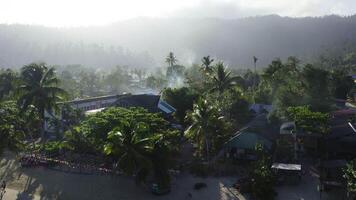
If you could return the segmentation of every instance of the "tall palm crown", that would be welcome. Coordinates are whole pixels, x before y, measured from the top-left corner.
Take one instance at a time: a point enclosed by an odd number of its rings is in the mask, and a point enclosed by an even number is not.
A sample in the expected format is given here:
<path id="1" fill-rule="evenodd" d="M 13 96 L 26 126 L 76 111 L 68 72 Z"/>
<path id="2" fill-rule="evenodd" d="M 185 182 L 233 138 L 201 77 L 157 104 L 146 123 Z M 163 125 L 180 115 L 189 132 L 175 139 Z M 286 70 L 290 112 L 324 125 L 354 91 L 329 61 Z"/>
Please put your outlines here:
<path id="1" fill-rule="evenodd" d="M 21 110 L 26 110 L 31 104 L 36 108 L 42 121 L 41 135 L 44 136 L 44 120 L 45 110 L 49 111 L 56 107 L 56 103 L 61 100 L 63 100 L 63 96 L 66 95 L 66 92 L 58 87 L 57 86 L 59 82 L 56 76 L 54 68 L 49 68 L 44 64 L 40 64 L 35 63 L 28 65 L 24 66 L 21 70 L 21 76 L 22 82 L 19 88 L 19 92 L 20 96 L 18 100 Z"/>
<path id="2" fill-rule="evenodd" d="M 28 106 L 32 104 L 37 108 L 40 113 L 42 118 L 46 109 L 51 110 L 55 106 L 57 101 L 63 100 L 63 96 L 65 95 L 65 91 L 57 86 L 59 82 L 59 80 L 56 76 L 54 68 L 49 68 L 44 64 L 40 64 L 32 63 L 34 64 L 27 65 L 22 68 L 21 71 L 22 84 L 20 86 L 20 94 L 19 103 L 22 109 L 27 109 Z"/>
<path id="3" fill-rule="evenodd" d="M 213 81 L 212 79 L 213 85 L 211 91 L 215 92 L 216 91 L 221 95 L 226 90 L 230 89 L 235 85 L 238 80 L 238 77 L 235 77 L 231 76 L 231 71 L 228 71 L 224 65 L 223 62 L 218 62 L 220 63 L 217 63 L 216 67 L 213 72 Z"/>
<path id="4" fill-rule="evenodd" d="M 210 74 L 213 70 L 211 64 L 213 63 L 214 59 L 210 59 L 210 56 L 205 56 L 207 57 L 203 57 L 201 61 L 202 61 L 202 69 L 206 74 Z"/>
<path id="5" fill-rule="evenodd" d="M 168 56 L 166 58 L 166 64 L 167 62 L 169 66 L 172 66 L 176 64 L 178 60 L 175 58 L 177 57 L 175 57 L 173 52 L 170 52 Z"/>
<path id="6" fill-rule="evenodd" d="M 210 104 L 207 100 L 199 99 L 195 105 L 194 103 L 193 110 L 190 114 L 188 114 L 187 118 L 191 118 L 190 119 L 192 123 L 191 126 L 189 126 L 185 132 L 186 136 L 191 139 L 196 141 L 199 146 L 199 148 L 201 151 L 204 147 L 204 142 L 205 144 L 205 148 L 207 160 L 209 160 L 209 142 L 210 144 L 209 137 L 210 133 L 209 132 L 211 129 L 212 123 L 218 119 L 217 115 L 216 108 Z"/>
<path id="7" fill-rule="evenodd" d="M 131 175 L 136 174 L 137 181 L 143 181 L 147 173 L 150 169 L 152 164 L 148 157 L 149 153 L 152 151 L 151 142 L 151 138 L 141 138 L 138 134 L 139 130 L 137 129 L 143 128 L 138 125 L 134 125 L 127 122 L 128 126 L 122 127 L 118 127 L 109 133 L 108 132 L 108 137 L 109 143 L 105 144 L 104 151 L 107 155 L 113 155 L 119 158 L 117 162 L 117 166 L 127 174 Z"/>

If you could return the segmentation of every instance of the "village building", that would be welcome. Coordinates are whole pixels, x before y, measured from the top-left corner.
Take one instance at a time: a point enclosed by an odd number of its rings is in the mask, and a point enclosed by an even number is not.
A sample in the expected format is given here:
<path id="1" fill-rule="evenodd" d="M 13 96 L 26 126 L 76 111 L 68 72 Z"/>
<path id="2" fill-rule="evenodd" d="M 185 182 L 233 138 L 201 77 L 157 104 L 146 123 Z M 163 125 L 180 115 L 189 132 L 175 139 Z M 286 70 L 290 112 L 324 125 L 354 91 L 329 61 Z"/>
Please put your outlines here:
<path id="1" fill-rule="evenodd" d="M 122 107 L 126 108 L 135 107 L 140 107 L 146 109 L 150 112 L 155 113 L 161 113 L 164 118 L 168 121 L 173 122 L 172 114 L 177 110 L 162 99 L 161 99 L 160 95 L 148 94 L 135 94 L 137 95 L 129 94 L 124 94 L 120 95 L 112 95 L 96 97 L 91 98 L 75 100 L 59 103 L 63 105 L 68 105 L 75 109 L 78 109 L 82 111 L 86 114 L 91 114 L 102 111 L 104 109 L 110 107 Z M 54 130 L 51 125 L 50 120 L 56 117 L 57 119 L 64 120 L 62 116 L 65 116 L 61 111 L 57 114 L 49 113 L 48 110 L 45 114 L 46 121 L 45 122 L 45 132 L 53 132 Z"/>
<path id="2" fill-rule="evenodd" d="M 224 144 L 223 149 L 226 158 L 240 160 L 254 160 L 256 157 L 256 145 L 261 144 L 265 152 L 272 152 L 275 145 L 274 146 L 278 133 L 278 129 L 276 129 L 268 123 L 267 117 L 267 113 L 262 113 L 257 116 L 251 121 L 243 128 L 236 132 L 230 140 Z"/>
<path id="3" fill-rule="evenodd" d="M 256 145 L 258 144 L 262 145 L 264 151 L 270 152 L 272 148 L 273 143 L 264 137 L 255 132 L 256 131 L 246 129 L 239 132 L 226 143 L 224 145 L 224 149 L 226 157 L 228 158 L 240 160 L 256 160 Z"/>

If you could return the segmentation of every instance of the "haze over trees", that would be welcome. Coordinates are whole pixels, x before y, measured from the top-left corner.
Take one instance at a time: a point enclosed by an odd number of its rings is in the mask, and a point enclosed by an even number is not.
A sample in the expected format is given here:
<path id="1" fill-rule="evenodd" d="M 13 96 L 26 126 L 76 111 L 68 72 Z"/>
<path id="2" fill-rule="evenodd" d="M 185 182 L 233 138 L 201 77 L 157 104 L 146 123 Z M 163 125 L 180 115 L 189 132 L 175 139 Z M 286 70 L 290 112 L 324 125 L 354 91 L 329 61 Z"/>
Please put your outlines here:
<path id="1" fill-rule="evenodd" d="M 107 26 L 67 28 L 49 28 L 40 26 L 20 25 L 0 25 L 0 67 L 18 67 L 36 61 L 44 61 L 49 64 L 65 65 L 72 64 L 80 64 L 87 66 L 104 68 L 119 65 L 125 65 L 138 68 L 150 68 L 164 65 L 163 57 L 170 51 L 174 52 L 183 65 L 195 63 L 199 63 L 202 57 L 208 55 L 218 58 L 235 68 L 246 68 L 254 66 L 251 58 L 254 54 L 258 59 L 258 68 L 264 67 L 277 57 L 285 59 L 289 56 L 295 56 L 308 63 L 323 54 L 325 58 L 332 58 L 340 56 L 345 52 L 349 52 L 356 43 L 356 16 L 342 17 L 334 16 L 298 18 L 281 17 L 274 15 L 269 16 L 254 17 L 239 19 L 163 19 L 139 18 L 118 22 Z"/>
<path id="2" fill-rule="evenodd" d="M 67 154 L 77 154 L 79 161 L 71 159 L 64 164 L 86 165 L 85 157 L 81 161 L 81 156 L 88 156 L 94 159 L 93 166 L 110 171 L 114 175 L 118 172 L 134 177 L 137 183 L 149 183 L 153 180 L 162 189 L 170 189 L 172 170 L 183 168 L 212 175 L 221 163 L 231 165 L 236 169 L 235 163 L 228 161 L 232 154 L 224 150 L 225 144 L 248 128 L 251 122 L 263 118 L 263 128 L 255 126 L 256 136 L 259 129 L 270 129 L 277 134 L 281 123 L 292 120 L 299 130 L 316 138 L 315 157 L 321 161 L 327 156 L 325 139 L 331 131 L 332 112 L 340 109 L 338 102 L 354 103 L 355 84 L 351 75 L 356 74 L 356 15 L 348 17 L 329 16 L 317 18 L 295 18 L 268 16 L 231 20 L 223 19 L 152 19 L 144 18 L 129 20 L 106 26 L 59 29 L 36 26 L 10 25 L 0 25 L 0 65 L 8 69 L 0 69 L 0 150 L 13 150 L 48 155 L 65 159 Z M 275 199 L 274 187 L 275 181 L 270 165 L 276 161 L 273 154 L 281 149 L 291 163 L 297 161 L 297 156 L 291 156 L 290 150 L 271 137 L 271 149 L 254 140 L 255 149 L 248 149 L 256 154 L 256 160 L 246 165 L 246 173 L 251 177 L 250 186 L 252 196 L 256 199 Z M 154 103 L 154 108 L 166 102 L 176 109 L 173 115 L 149 112 L 143 108 L 127 108 L 118 103 L 98 105 L 104 109 L 91 114 L 69 106 L 67 100 L 84 99 L 106 95 L 131 94 L 139 93 L 161 95 L 161 104 Z M 349 192 L 355 193 L 355 161 L 351 161 L 344 172 Z M 44 133 L 46 113 L 50 114 L 60 105 L 63 119 L 53 118 L 54 132 Z M 191 146 L 189 162 L 179 164 L 184 144 Z M 267 108 L 259 113 L 250 108 L 254 106 Z M 45 60 L 47 64 L 39 62 L 35 60 Z M 255 63 L 259 69 L 251 69 Z M 294 144 L 298 142 L 296 134 Z"/>

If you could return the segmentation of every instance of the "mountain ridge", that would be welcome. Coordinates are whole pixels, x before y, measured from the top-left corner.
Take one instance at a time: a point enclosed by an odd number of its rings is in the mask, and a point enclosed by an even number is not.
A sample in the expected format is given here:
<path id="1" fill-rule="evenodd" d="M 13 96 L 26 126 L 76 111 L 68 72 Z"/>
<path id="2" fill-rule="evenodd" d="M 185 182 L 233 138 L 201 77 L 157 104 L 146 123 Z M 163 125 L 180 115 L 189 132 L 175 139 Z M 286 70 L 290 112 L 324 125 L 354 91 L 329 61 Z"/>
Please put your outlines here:
<path id="1" fill-rule="evenodd" d="M 62 28 L 47 27 L 38 25 L 0 25 L 0 67 L 19 67 L 34 61 L 44 61 L 50 64 L 57 65 L 80 64 L 92 67 L 108 67 L 116 65 L 126 65 L 134 67 L 145 67 L 150 68 L 164 65 L 164 58 L 169 51 L 173 51 L 176 55 L 181 64 L 190 64 L 199 62 L 202 56 L 210 55 L 224 61 L 232 67 L 245 68 L 252 66 L 252 57 L 256 55 L 259 59 L 258 67 L 264 67 L 273 59 L 277 57 L 284 59 L 289 56 L 296 56 L 307 62 L 312 60 L 321 54 L 331 50 L 335 52 L 342 51 L 348 51 L 356 46 L 356 15 L 342 17 L 335 15 L 320 17 L 305 17 L 301 18 L 283 17 L 276 15 L 269 15 L 234 19 L 208 18 L 201 19 L 171 18 L 137 18 L 102 26 L 97 26 Z"/>

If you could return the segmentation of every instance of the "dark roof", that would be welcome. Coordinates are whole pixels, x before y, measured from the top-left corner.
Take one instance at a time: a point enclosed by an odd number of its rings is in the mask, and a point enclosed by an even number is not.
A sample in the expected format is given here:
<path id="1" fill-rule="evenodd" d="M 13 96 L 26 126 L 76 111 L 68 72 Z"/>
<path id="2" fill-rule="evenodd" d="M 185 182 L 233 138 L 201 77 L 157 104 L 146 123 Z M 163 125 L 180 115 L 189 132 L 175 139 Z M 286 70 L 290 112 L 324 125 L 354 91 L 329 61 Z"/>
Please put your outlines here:
<path id="1" fill-rule="evenodd" d="M 74 100 L 63 102 L 61 103 L 76 104 L 88 102 L 99 100 L 104 100 L 108 99 L 117 98 L 120 96 L 126 96 L 124 95 L 108 95 L 106 96 L 90 97 L 91 98 L 82 99 Z"/>
<path id="2" fill-rule="evenodd" d="M 267 114 L 261 114 L 257 116 L 246 125 L 244 129 L 248 129 L 262 136 L 263 137 L 272 141 L 276 139 L 278 137 L 279 131 L 278 127 L 275 127 L 268 123 Z"/>
<path id="3" fill-rule="evenodd" d="M 332 117 L 333 116 L 330 122 L 331 127 L 330 132 L 330 134 L 328 134 L 327 139 L 333 140 L 336 139 L 340 139 L 344 137 L 352 136 L 356 136 L 354 131 L 348 123 L 349 123 L 350 116 L 352 116 L 352 113 L 356 112 L 350 109 L 343 109 L 345 110 L 341 110 L 335 111 L 332 113 Z"/>
<path id="4" fill-rule="evenodd" d="M 331 121 L 331 128 L 330 132 L 326 137 L 327 141 L 326 139 L 327 144 L 326 147 L 328 151 L 336 153 L 356 153 L 356 134 L 348 123 L 348 118 L 346 118 L 339 116 L 341 117 L 334 117 Z"/>
<path id="5" fill-rule="evenodd" d="M 139 95 L 130 95 L 120 96 L 116 102 L 115 101 L 114 105 L 122 107 L 141 107 L 146 109 L 150 112 L 159 112 L 158 105 L 160 97 L 159 95 L 141 94 Z"/>
<path id="6" fill-rule="evenodd" d="M 171 115 L 174 111 L 175 113 L 176 109 L 170 105 L 168 103 L 161 100 L 159 95 L 149 94 L 138 94 L 134 95 L 130 94 L 124 94 L 120 95 L 113 95 L 94 97 L 85 99 L 81 99 L 64 102 L 61 103 L 67 103 L 73 105 L 78 104 L 95 101 L 102 100 L 113 99 L 115 102 L 111 105 L 116 106 L 128 108 L 131 107 L 139 107 L 147 109 L 150 112 L 161 112 L 165 115 Z"/>
<path id="7" fill-rule="evenodd" d="M 265 138 L 261 136 L 260 135 L 248 130 L 243 130 L 236 135 L 223 145 L 225 146 L 223 147 L 234 147 L 242 149 L 247 149 L 254 150 L 256 145 L 257 144 L 261 144 L 266 150 L 270 150 L 272 146 L 272 142 Z"/>
<path id="8" fill-rule="evenodd" d="M 341 168 L 345 167 L 347 163 L 346 160 L 325 160 L 321 162 L 321 165 L 326 168 Z"/>
<path id="9" fill-rule="evenodd" d="M 327 135 L 327 139 L 339 139 L 345 137 L 354 135 L 356 136 L 352 128 L 346 123 L 345 124 L 337 125 L 332 126 L 330 132 L 331 133 Z"/>

